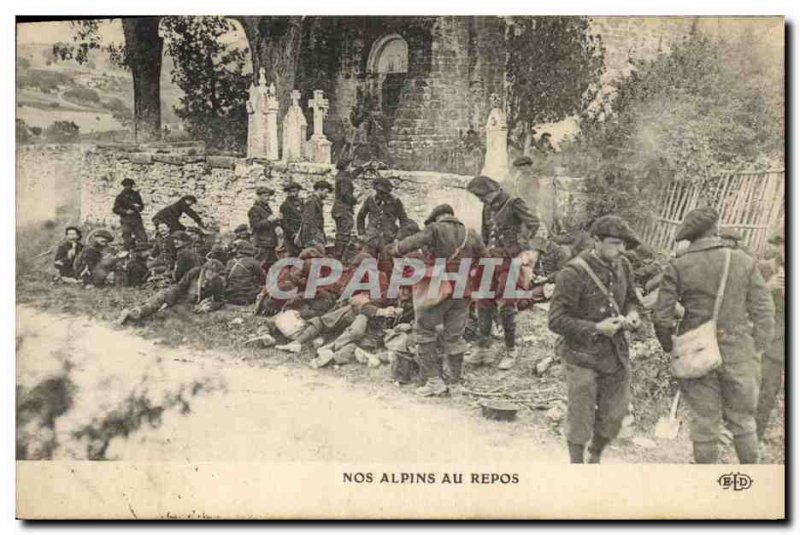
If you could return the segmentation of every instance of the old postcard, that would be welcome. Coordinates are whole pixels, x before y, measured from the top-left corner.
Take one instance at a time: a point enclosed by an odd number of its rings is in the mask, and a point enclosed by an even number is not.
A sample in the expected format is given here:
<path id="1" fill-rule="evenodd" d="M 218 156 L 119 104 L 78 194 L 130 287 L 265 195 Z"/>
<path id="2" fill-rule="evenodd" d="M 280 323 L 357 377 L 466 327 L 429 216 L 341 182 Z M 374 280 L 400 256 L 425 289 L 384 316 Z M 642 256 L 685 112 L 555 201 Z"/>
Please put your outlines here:
<path id="1" fill-rule="evenodd" d="M 784 19 L 780 17 L 472 16 L 218 16 L 210 15 L 16 21 L 16 417 L 17 517 L 27 519 L 777 519 L 785 518 L 785 110 Z"/>

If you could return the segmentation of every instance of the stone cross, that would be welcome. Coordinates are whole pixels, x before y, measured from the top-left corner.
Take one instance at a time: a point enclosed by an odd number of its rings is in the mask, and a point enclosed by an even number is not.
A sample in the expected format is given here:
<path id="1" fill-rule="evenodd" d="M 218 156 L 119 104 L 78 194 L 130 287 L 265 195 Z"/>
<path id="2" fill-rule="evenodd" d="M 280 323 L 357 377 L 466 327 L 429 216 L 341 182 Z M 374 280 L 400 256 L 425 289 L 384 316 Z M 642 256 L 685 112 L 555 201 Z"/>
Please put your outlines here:
<path id="1" fill-rule="evenodd" d="M 291 94 L 291 104 L 283 120 L 283 150 L 282 159 L 288 162 L 295 161 L 299 161 L 303 159 L 303 145 L 306 139 L 307 121 L 299 102 L 301 95 L 299 90 L 293 90 Z"/>
<path id="2" fill-rule="evenodd" d="M 324 137 L 323 130 L 323 119 L 327 114 L 329 104 L 328 99 L 323 98 L 323 90 L 314 90 L 314 98 L 308 101 L 308 105 L 313 109 L 313 137 Z"/>
<path id="3" fill-rule="evenodd" d="M 506 116 L 505 112 L 500 108 L 501 100 L 497 94 L 492 94 L 490 100 L 492 107 L 487 120 L 486 127 L 486 150 L 484 166 L 481 174 L 502 182 L 508 177 L 509 170 L 507 148 L 507 141 L 508 129 Z"/>
<path id="4" fill-rule="evenodd" d="M 279 143 L 277 121 L 277 115 L 279 108 L 279 101 L 276 95 L 276 90 L 274 84 L 270 84 L 267 90 L 265 113 L 266 113 L 266 136 L 267 140 L 266 147 L 266 159 L 274 161 L 279 159 Z"/>
<path id="5" fill-rule="evenodd" d="M 266 75 L 264 69 L 260 69 L 259 84 L 252 83 L 249 92 L 249 97 L 246 106 L 248 114 L 247 158 L 266 158 L 268 153 L 267 146 L 267 123 L 266 119 L 267 97 Z"/>

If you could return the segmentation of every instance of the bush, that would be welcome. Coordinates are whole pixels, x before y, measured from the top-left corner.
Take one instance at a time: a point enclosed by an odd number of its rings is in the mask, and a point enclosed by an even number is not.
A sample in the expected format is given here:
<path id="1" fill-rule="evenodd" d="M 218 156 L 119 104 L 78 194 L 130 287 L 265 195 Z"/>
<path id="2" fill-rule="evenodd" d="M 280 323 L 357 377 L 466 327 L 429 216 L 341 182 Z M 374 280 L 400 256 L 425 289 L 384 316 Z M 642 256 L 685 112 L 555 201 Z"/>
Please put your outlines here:
<path id="1" fill-rule="evenodd" d="M 66 90 L 63 94 L 66 99 L 81 104 L 100 104 L 100 98 L 97 92 L 91 88 L 76 86 Z"/>
<path id="2" fill-rule="evenodd" d="M 56 121 L 45 130 L 45 135 L 48 141 L 57 143 L 66 142 L 76 142 L 79 138 L 79 129 L 78 125 L 71 121 Z"/>

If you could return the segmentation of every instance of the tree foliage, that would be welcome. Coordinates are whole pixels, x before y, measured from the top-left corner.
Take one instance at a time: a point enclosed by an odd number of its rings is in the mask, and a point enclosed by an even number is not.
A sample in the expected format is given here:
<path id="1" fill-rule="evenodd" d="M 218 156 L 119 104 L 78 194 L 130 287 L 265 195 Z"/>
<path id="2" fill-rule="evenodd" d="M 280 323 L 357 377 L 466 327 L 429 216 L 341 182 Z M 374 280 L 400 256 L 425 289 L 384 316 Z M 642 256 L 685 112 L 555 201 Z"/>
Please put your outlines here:
<path id="1" fill-rule="evenodd" d="M 244 72 L 248 51 L 229 44 L 221 37 L 234 29 L 231 23 L 222 17 L 167 17 L 161 22 L 167 45 L 167 52 L 173 59 L 175 67 L 172 73 L 172 80 L 184 93 L 180 100 L 180 106 L 175 108 L 176 114 L 183 120 L 188 132 L 195 138 L 205 140 L 209 146 L 221 149 L 240 149 L 246 144 L 247 130 L 247 119 L 246 104 L 251 76 Z"/>
<path id="2" fill-rule="evenodd" d="M 508 110 L 509 131 L 514 132 L 519 144 L 530 132 L 530 127 L 542 122 L 556 122 L 583 112 L 595 98 L 600 88 L 600 78 L 604 69 L 604 52 L 600 38 L 589 33 L 589 22 L 587 17 L 526 17 L 511 17 L 507 32 L 507 56 L 506 75 L 508 83 Z"/>

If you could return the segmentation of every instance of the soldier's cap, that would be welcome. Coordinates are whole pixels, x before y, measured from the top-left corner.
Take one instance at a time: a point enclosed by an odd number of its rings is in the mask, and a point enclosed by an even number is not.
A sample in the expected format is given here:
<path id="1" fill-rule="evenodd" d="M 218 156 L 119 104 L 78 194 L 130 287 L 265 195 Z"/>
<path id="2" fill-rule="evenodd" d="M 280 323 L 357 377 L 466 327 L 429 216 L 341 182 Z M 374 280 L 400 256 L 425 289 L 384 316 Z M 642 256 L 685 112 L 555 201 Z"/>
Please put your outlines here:
<path id="1" fill-rule="evenodd" d="M 135 185 L 135 181 L 133 179 L 129 178 L 126 178 L 122 180 L 121 184 L 124 186 L 128 186 L 128 185 L 132 186 Z"/>
<path id="2" fill-rule="evenodd" d="M 182 197 L 181 200 L 185 202 L 190 202 L 197 203 L 197 199 L 196 196 L 190 194 Z"/>
<path id="3" fill-rule="evenodd" d="M 254 247 L 251 242 L 243 240 L 237 240 L 235 243 L 235 249 L 237 254 L 242 254 L 246 256 L 254 256 L 256 251 Z"/>
<path id="4" fill-rule="evenodd" d="M 489 177 L 481 175 L 472 179 L 467 185 L 467 190 L 475 196 L 482 197 L 488 194 L 496 191 L 500 189 L 499 183 Z"/>
<path id="5" fill-rule="evenodd" d="M 349 158 L 343 158 L 338 161 L 336 165 L 336 169 L 340 171 L 345 169 L 351 164 L 352 160 Z"/>
<path id="6" fill-rule="evenodd" d="M 239 224 L 234 230 L 234 234 L 238 234 L 245 233 L 249 234 L 250 232 L 249 228 L 247 224 Z"/>
<path id="7" fill-rule="evenodd" d="M 259 195 L 266 194 L 273 195 L 275 194 L 275 190 L 269 187 L 265 186 L 261 186 L 256 188 L 256 194 Z"/>
<path id="8" fill-rule="evenodd" d="M 319 180 L 314 183 L 313 188 L 315 190 L 323 189 L 327 189 L 329 191 L 333 191 L 333 186 L 328 182 L 324 180 Z"/>
<path id="9" fill-rule="evenodd" d="M 686 240 L 693 241 L 714 227 L 718 220 L 719 216 L 716 210 L 710 207 L 701 207 L 693 210 L 688 213 L 678 229 L 676 234 L 675 241 L 681 241 Z"/>
<path id="10" fill-rule="evenodd" d="M 172 233 L 171 236 L 173 240 L 178 241 L 185 242 L 189 242 L 190 238 L 189 234 L 185 231 L 184 231 L 179 230 Z"/>
<path id="11" fill-rule="evenodd" d="M 203 235 L 203 233 L 200 229 L 199 227 L 194 226 L 190 226 L 186 228 L 186 232 L 195 234 L 199 235 Z"/>
<path id="12" fill-rule="evenodd" d="M 784 228 L 780 228 L 780 229 L 770 236 L 768 242 L 774 245 L 785 244 L 785 232 Z"/>
<path id="13" fill-rule="evenodd" d="M 94 232 L 94 238 L 102 238 L 106 239 L 109 243 L 114 241 L 114 237 L 112 233 L 109 231 L 105 229 L 100 229 Z"/>
<path id="14" fill-rule="evenodd" d="M 217 259 L 224 258 L 227 253 L 226 249 L 222 244 L 216 244 L 211 247 L 210 251 L 206 254 L 206 259 Z"/>
<path id="15" fill-rule="evenodd" d="M 373 184 L 373 188 L 378 191 L 383 191 L 381 192 L 389 193 L 393 190 L 393 186 L 391 182 L 388 178 L 383 177 L 379 177 L 374 180 Z"/>
<path id="16" fill-rule="evenodd" d="M 429 215 L 424 222 L 425 226 L 435 221 L 438 216 L 445 214 L 454 215 L 454 211 L 452 207 L 448 204 L 440 204 L 432 209 Z"/>
<path id="17" fill-rule="evenodd" d="M 82 233 L 80 229 L 78 227 L 74 226 L 67 226 L 65 229 L 65 235 L 68 231 L 73 230 L 74 230 L 78 235 L 79 240 L 82 236 Z"/>
<path id="18" fill-rule="evenodd" d="M 742 234 L 738 231 L 733 228 L 720 228 L 718 235 L 721 238 L 738 242 L 742 240 Z"/>
<path id="19" fill-rule="evenodd" d="M 527 156 L 523 156 L 518 158 L 512 163 L 516 167 L 529 166 L 533 164 L 533 162 L 531 158 Z"/>
<path id="20" fill-rule="evenodd" d="M 589 231 L 591 235 L 602 239 L 610 237 L 624 240 L 627 249 L 635 249 L 641 243 L 633 230 L 627 222 L 619 216 L 611 215 L 607 215 L 599 218 L 593 222 Z"/>
<path id="21" fill-rule="evenodd" d="M 320 258 L 323 256 L 319 249 L 315 247 L 309 247 L 304 249 L 299 253 L 298 258 L 305 260 L 305 259 L 316 258 Z"/>
<path id="22" fill-rule="evenodd" d="M 283 191 L 287 192 L 293 190 L 302 190 L 302 186 L 298 183 L 290 180 L 283 188 Z"/>
<path id="23" fill-rule="evenodd" d="M 225 270 L 225 266 L 220 260 L 213 258 L 209 258 L 203 265 L 203 269 L 217 273 L 223 273 Z"/>

